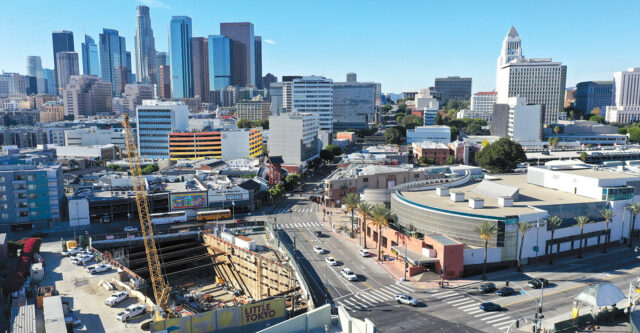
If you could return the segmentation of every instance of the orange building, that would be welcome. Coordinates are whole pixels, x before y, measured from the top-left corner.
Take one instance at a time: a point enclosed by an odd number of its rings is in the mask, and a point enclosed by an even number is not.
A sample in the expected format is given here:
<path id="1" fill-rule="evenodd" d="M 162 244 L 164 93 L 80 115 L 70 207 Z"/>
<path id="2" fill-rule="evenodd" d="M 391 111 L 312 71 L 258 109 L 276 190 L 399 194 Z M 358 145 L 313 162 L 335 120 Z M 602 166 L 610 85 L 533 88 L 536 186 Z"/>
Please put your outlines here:
<path id="1" fill-rule="evenodd" d="M 262 128 L 254 128 L 249 130 L 232 130 L 200 132 L 175 132 L 169 134 L 169 154 L 171 160 L 190 159 L 194 160 L 210 158 L 224 159 L 227 160 L 259 157 L 263 152 L 262 146 L 263 144 Z"/>

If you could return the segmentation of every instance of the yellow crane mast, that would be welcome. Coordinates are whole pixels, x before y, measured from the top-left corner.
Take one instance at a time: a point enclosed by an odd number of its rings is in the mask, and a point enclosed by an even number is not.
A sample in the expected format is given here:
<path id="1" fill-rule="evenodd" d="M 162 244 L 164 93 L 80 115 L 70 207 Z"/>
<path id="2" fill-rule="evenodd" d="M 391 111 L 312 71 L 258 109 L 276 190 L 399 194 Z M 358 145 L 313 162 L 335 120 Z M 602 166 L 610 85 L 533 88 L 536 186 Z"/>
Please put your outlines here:
<path id="1" fill-rule="evenodd" d="M 156 303 L 163 311 L 167 311 L 167 305 L 171 288 L 165 280 L 162 274 L 162 270 L 154 236 L 147 197 L 147 190 L 141 168 L 139 156 L 130 125 L 128 114 L 124 113 L 122 122 L 124 129 L 126 148 L 135 194 L 144 244 L 148 262 L 150 277 Z M 156 319 L 160 319 L 165 315 L 161 315 L 156 310 Z"/>

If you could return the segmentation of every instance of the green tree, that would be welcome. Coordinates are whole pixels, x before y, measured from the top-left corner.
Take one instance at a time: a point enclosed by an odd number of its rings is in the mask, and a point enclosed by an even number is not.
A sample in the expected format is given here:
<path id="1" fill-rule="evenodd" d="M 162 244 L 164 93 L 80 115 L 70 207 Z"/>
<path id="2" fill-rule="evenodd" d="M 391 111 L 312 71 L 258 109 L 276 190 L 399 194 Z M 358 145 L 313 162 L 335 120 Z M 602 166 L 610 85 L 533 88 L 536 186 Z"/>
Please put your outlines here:
<path id="1" fill-rule="evenodd" d="M 562 220 L 560 217 L 556 216 L 550 216 L 546 219 L 547 225 L 547 226 L 551 231 L 551 242 L 549 254 L 549 265 L 553 264 L 552 260 L 553 248 L 553 243 L 555 230 L 562 224 Z"/>
<path id="2" fill-rule="evenodd" d="M 580 236 L 579 241 L 580 239 L 579 253 L 578 258 L 582 258 L 583 237 L 584 225 L 585 225 L 591 222 L 590 221 L 589 217 L 585 216 L 580 216 L 576 217 L 576 222 L 580 229 Z"/>
<path id="3" fill-rule="evenodd" d="M 586 162 L 587 158 L 588 158 L 588 154 L 585 152 L 581 152 L 580 157 L 579 157 L 581 161 Z"/>
<path id="4" fill-rule="evenodd" d="M 636 202 L 635 202 L 626 206 L 626 207 L 630 212 L 632 216 L 630 233 L 629 234 L 629 247 L 632 247 L 632 241 L 633 233 L 635 229 L 635 223 L 636 217 L 640 212 L 640 203 Z"/>
<path id="5" fill-rule="evenodd" d="M 635 143 L 636 143 L 640 142 L 640 127 L 629 127 L 628 130 L 629 140 Z"/>
<path id="6" fill-rule="evenodd" d="M 332 144 L 327 146 L 326 145 L 325 149 L 330 151 L 335 155 L 333 156 L 338 156 L 343 154 L 343 150 L 339 146 Z"/>
<path id="7" fill-rule="evenodd" d="M 418 159 L 418 164 L 426 166 L 434 165 L 437 164 L 436 160 L 433 158 L 428 158 L 425 154 Z"/>
<path id="8" fill-rule="evenodd" d="M 395 119 L 398 124 L 403 124 L 404 119 L 405 115 L 404 113 L 401 113 L 397 114 Z"/>
<path id="9" fill-rule="evenodd" d="M 605 221 L 605 240 L 604 244 L 603 253 L 607 253 L 607 249 L 610 235 L 609 228 L 609 223 L 611 222 L 613 215 L 613 211 L 610 209 L 603 209 L 599 211 L 601 215 Z"/>
<path id="10" fill-rule="evenodd" d="M 405 128 L 409 129 L 413 129 L 417 126 L 421 126 L 424 122 L 423 118 L 419 116 L 412 114 L 407 114 L 402 120 L 402 124 Z"/>
<path id="11" fill-rule="evenodd" d="M 562 127 L 558 126 L 555 126 L 553 130 L 556 135 L 561 133 L 562 131 Z"/>
<path id="12" fill-rule="evenodd" d="M 285 188 L 289 190 L 295 189 L 300 183 L 302 179 L 301 174 L 297 174 L 293 173 L 295 174 L 289 174 L 285 179 Z"/>
<path id="13" fill-rule="evenodd" d="M 361 223 L 361 231 L 360 229 L 361 236 L 364 240 L 364 246 L 365 250 L 367 248 L 366 241 L 367 233 L 366 235 L 367 224 L 367 220 L 372 217 L 371 216 L 372 210 L 372 205 L 366 202 L 361 200 L 358 204 L 357 209 L 358 214 L 362 222 Z"/>
<path id="14" fill-rule="evenodd" d="M 455 162 L 455 156 L 453 155 L 449 155 L 451 156 L 448 156 L 447 160 L 447 164 L 451 165 L 455 164 L 456 160 Z"/>
<path id="15" fill-rule="evenodd" d="M 388 144 L 399 144 L 401 143 L 402 135 L 401 131 L 395 127 L 387 129 L 384 133 L 385 141 Z"/>
<path id="16" fill-rule="evenodd" d="M 522 252 L 524 245 L 524 240 L 526 232 L 531 229 L 532 226 L 530 222 L 529 222 L 519 221 L 521 222 L 517 222 L 518 231 L 519 231 L 521 236 L 520 243 L 520 247 L 518 256 L 517 267 L 517 271 L 521 271 L 521 262 Z"/>
<path id="17" fill-rule="evenodd" d="M 457 127 L 455 126 L 449 126 L 450 128 L 451 137 L 451 141 L 456 141 L 458 137 L 459 133 L 459 131 Z"/>
<path id="18" fill-rule="evenodd" d="M 343 197 L 342 198 L 342 202 L 345 206 L 346 207 L 346 211 L 351 214 L 351 237 L 353 237 L 354 227 L 353 219 L 354 217 L 354 213 L 357 208 L 358 204 L 360 200 L 359 195 L 356 193 L 349 193 Z"/>
<path id="19" fill-rule="evenodd" d="M 284 186 L 281 184 L 277 184 L 274 187 L 269 189 L 268 191 L 271 196 L 271 197 L 275 204 L 284 194 L 285 192 Z"/>
<path id="20" fill-rule="evenodd" d="M 159 170 L 159 168 L 157 164 L 150 164 L 146 166 L 141 170 L 141 171 L 143 175 L 148 175 Z"/>
<path id="21" fill-rule="evenodd" d="M 371 213 L 371 217 L 373 225 L 378 227 L 378 238 L 377 242 L 378 248 L 378 260 L 381 260 L 381 247 L 382 239 L 381 230 L 384 225 L 385 228 L 388 224 L 388 219 L 391 218 L 391 213 L 389 209 L 384 205 L 375 205 Z"/>
<path id="22" fill-rule="evenodd" d="M 252 124 L 251 121 L 250 121 L 246 119 L 241 119 L 237 121 L 236 126 L 239 128 L 251 128 Z"/>
<path id="23" fill-rule="evenodd" d="M 468 125 L 465 130 L 465 133 L 469 135 L 480 135 L 485 134 L 485 131 L 479 123 L 475 123 L 475 122 Z"/>
<path id="24" fill-rule="evenodd" d="M 617 131 L 618 134 L 625 135 L 627 134 L 628 129 L 624 127 L 619 127 Z"/>
<path id="25" fill-rule="evenodd" d="M 405 113 L 406 109 L 406 103 L 402 102 L 398 104 L 397 112 L 400 112 Z"/>
<path id="26" fill-rule="evenodd" d="M 488 221 L 484 221 L 480 223 L 482 224 L 475 226 L 474 230 L 484 242 L 484 251 L 483 270 L 483 274 L 482 279 L 485 280 L 487 279 L 486 274 L 487 250 L 488 246 L 488 241 L 495 236 L 497 232 L 497 225 Z"/>
<path id="27" fill-rule="evenodd" d="M 598 115 L 594 115 L 589 118 L 590 121 L 600 123 L 604 123 L 604 118 L 602 116 Z"/>
<path id="28" fill-rule="evenodd" d="M 527 160 L 526 155 L 521 145 L 507 138 L 502 138 L 485 147 L 476 153 L 475 157 L 479 165 L 493 173 L 500 173 L 511 172 L 516 168 L 518 163 L 524 162 Z"/>
<path id="29" fill-rule="evenodd" d="M 335 156 L 331 151 L 324 149 L 320 151 L 320 158 L 325 161 L 333 161 L 333 160 Z"/>
<path id="30" fill-rule="evenodd" d="M 382 106 L 382 111 L 386 113 L 390 111 L 392 108 L 392 106 L 390 105 L 386 105 Z"/>

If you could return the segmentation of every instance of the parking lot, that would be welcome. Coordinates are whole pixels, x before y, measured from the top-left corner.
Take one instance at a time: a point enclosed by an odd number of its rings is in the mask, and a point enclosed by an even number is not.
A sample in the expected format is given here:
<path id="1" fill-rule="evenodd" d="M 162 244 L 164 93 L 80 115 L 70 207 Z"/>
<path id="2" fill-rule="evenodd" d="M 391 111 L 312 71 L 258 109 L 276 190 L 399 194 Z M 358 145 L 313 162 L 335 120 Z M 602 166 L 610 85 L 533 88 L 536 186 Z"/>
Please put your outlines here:
<path id="1" fill-rule="evenodd" d="M 72 308 L 82 322 L 79 331 L 94 332 L 142 332 L 141 323 L 151 318 L 146 314 L 131 320 L 127 323 L 122 323 L 116 319 L 116 314 L 124 310 L 127 306 L 138 303 L 137 299 L 130 297 L 112 308 L 104 304 L 104 300 L 116 291 L 109 291 L 99 284 L 101 280 L 110 281 L 117 278 L 117 274 L 114 270 L 91 275 L 84 266 L 78 266 L 71 263 L 71 259 L 60 254 L 62 244 L 58 241 L 42 243 L 41 252 L 45 261 L 45 277 L 40 286 L 54 286 L 61 296 L 74 298 Z M 96 262 L 90 262 L 88 267 Z"/>

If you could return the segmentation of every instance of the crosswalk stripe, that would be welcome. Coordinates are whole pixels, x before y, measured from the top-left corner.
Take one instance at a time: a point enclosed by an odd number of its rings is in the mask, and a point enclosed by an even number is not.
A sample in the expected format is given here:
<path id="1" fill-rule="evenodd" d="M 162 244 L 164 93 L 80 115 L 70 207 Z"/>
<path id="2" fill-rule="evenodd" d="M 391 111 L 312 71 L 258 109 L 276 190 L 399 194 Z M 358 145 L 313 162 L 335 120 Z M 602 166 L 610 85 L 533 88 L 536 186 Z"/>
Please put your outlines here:
<path id="1" fill-rule="evenodd" d="M 437 293 L 441 291 L 439 290 L 431 290 L 427 292 L 431 293 Z"/>
<path id="2" fill-rule="evenodd" d="M 385 299 L 390 296 L 384 293 L 379 290 L 375 290 L 371 292 L 374 293 L 377 295 L 378 295 L 384 299 Z"/>
<path id="3" fill-rule="evenodd" d="M 388 296 L 393 298 L 394 296 L 395 298 L 395 294 L 386 290 L 382 289 L 378 289 L 377 291 L 382 293 Z"/>
<path id="4" fill-rule="evenodd" d="M 510 324 L 516 321 L 511 318 L 512 317 L 504 317 L 506 318 L 501 318 L 504 320 L 500 320 L 496 322 L 495 322 L 491 324 L 496 327 L 507 324 Z"/>
<path id="5" fill-rule="evenodd" d="M 337 303 L 339 307 L 340 306 L 341 306 L 347 309 L 347 311 L 351 311 L 351 308 L 342 303 Z"/>
<path id="6" fill-rule="evenodd" d="M 483 320 L 487 323 L 491 323 L 496 322 L 503 321 L 508 318 L 510 319 L 507 315 L 503 314 L 501 315 L 496 317 L 490 318 L 492 320 Z"/>
<path id="7" fill-rule="evenodd" d="M 354 296 L 360 299 L 360 300 L 369 306 L 373 306 L 375 304 L 370 303 L 370 301 L 369 301 L 365 298 L 360 295 L 356 295 Z"/>
<path id="8" fill-rule="evenodd" d="M 466 298 L 462 300 L 452 301 L 446 302 L 453 306 L 458 307 L 460 305 L 472 302 L 475 302 L 475 300 Z"/>
<path id="9" fill-rule="evenodd" d="M 407 291 L 408 292 L 416 292 L 410 288 L 403 285 L 397 282 L 396 282 L 395 286 L 396 286 Z"/>
<path id="10" fill-rule="evenodd" d="M 448 292 L 440 293 L 434 296 L 438 297 L 436 298 L 447 297 L 448 294 L 450 296 L 452 294 L 458 294 L 454 291 L 450 291 Z"/>
<path id="11" fill-rule="evenodd" d="M 373 304 L 380 302 L 379 300 L 375 300 L 374 298 L 367 294 L 362 293 L 364 294 L 359 294 L 359 296 L 363 297 L 371 302 L 375 303 Z"/>
<path id="12" fill-rule="evenodd" d="M 368 295 L 368 296 L 379 301 L 379 302 L 383 302 L 385 299 L 385 297 L 382 297 L 378 295 L 371 292 L 370 292 L 366 294 Z"/>
<path id="13" fill-rule="evenodd" d="M 487 316 L 490 315 L 495 315 L 495 313 L 491 312 L 487 312 L 477 315 L 475 315 L 476 318 L 481 317 Z M 480 310 L 483 311 L 485 310 Z"/>
<path id="14" fill-rule="evenodd" d="M 453 297 L 457 297 L 458 295 L 457 293 L 454 293 L 445 295 L 437 296 L 438 299 L 444 299 Z"/>
<path id="15" fill-rule="evenodd" d="M 475 306 L 477 306 L 477 303 L 473 303 L 475 304 L 466 305 L 458 307 L 459 309 L 472 308 Z"/>
<path id="16" fill-rule="evenodd" d="M 503 330 L 508 328 L 516 321 L 514 320 L 511 321 L 506 323 L 495 324 L 494 326 L 498 328 L 499 330 Z M 505 325 L 503 326 L 497 326 L 499 325 Z"/>
<path id="17" fill-rule="evenodd" d="M 444 299 L 443 300 L 450 304 L 453 303 L 463 300 L 467 299 L 466 298 L 465 296 L 459 296 L 459 297 Z"/>
<path id="18" fill-rule="evenodd" d="M 397 292 L 405 293 L 408 291 L 402 288 L 401 288 L 394 284 L 386 286 L 386 288 L 392 289 Z"/>
<path id="19" fill-rule="evenodd" d="M 467 311 L 466 309 L 465 312 L 466 312 L 469 314 L 473 314 L 485 311 L 481 309 L 477 309 L 477 310 L 467 312 Z"/>

